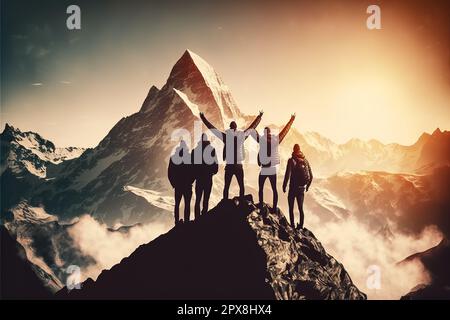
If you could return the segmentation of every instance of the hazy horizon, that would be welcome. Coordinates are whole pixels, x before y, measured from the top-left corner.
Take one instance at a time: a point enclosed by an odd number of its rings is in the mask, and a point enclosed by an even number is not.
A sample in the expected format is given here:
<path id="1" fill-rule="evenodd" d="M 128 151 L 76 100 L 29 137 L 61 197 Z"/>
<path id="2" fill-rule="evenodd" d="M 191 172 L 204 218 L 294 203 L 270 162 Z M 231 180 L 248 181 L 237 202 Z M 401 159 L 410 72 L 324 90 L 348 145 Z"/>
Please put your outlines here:
<path id="1" fill-rule="evenodd" d="M 264 120 L 279 124 L 285 123 L 291 113 L 296 112 L 297 118 L 294 126 L 301 132 L 315 131 L 337 143 L 344 143 L 353 138 L 411 145 L 425 132 L 431 133 L 437 128 L 445 130 L 450 128 L 449 108 L 450 104 L 450 42 L 449 13 L 444 2 L 436 1 L 431 7 L 419 2 L 403 1 L 393 3 L 378 1 L 382 14 L 382 29 L 369 31 L 365 26 L 369 1 L 351 2 L 312 1 L 277 3 L 266 1 L 240 3 L 231 1 L 194 1 L 190 3 L 171 1 L 164 3 L 135 1 L 125 9 L 118 1 L 100 2 L 78 1 L 82 14 L 82 30 L 69 31 L 65 27 L 67 1 L 34 3 L 7 0 L 2 3 L 2 82 L 1 125 L 8 123 L 24 131 L 35 131 L 60 146 L 94 147 L 121 118 L 138 112 L 151 85 L 162 87 L 175 63 L 186 49 L 191 49 L 207 61 L 228 85 L 240 109 L 247 114 L 255 114 L 262 108 L 265 112 Z"/>
<path id="2" fill-rule="evenodd" d="M 409 144 L 403 144 L 395 141 L 389 142 L 385 142 L 381 140 L 374 138 L 365 139 L 357 137 L 352 137 L 342 142 L 338 142 L 327 136 L 319 132 L 315 131 L 304 131 L 298 130 L 302 134 L 318 134 L 322 137 L 330 140 L 335 143 L 339 145 L 345 144 L 349 142 L 353 139 L 358 139 L 362 141 L 367 142 L 374 140 L 381 142 L 385 145 L 392 144 L 397 144 L 405 146 L 410 146 L 415 144 L 419 139 L 422 134 L 427 134 L 432 135 L 436 130 L 440 130 L 442 132 L 446 131 L 450 131 L 450 130 L 437 127 L 433 130 L 429 132 L 425 131 L 419 134 L 413 142 Z M 119 120 L 110 127 L 100 139 L 100 140 L 92 145 L 61 145 L 57 144 L 54 140 L 49 137 L 42 135 L 40 132 L 16 126 L 12 123 L 2 121 L 1 123 L 2 133 L 7 124 L 11 126 L 16 129 L 20 130 L 22 132 L 33 132 L 41 135 L 41 137 L 54 143 L 56 147 L 66 147 L 89 148 L 95 148 L 100 142 L 108 133 L 112 127 L 121 119 L 117 119 Z M 261 125 L 261 128 L 257 129 L 259 132 L 263 130 Z"/>

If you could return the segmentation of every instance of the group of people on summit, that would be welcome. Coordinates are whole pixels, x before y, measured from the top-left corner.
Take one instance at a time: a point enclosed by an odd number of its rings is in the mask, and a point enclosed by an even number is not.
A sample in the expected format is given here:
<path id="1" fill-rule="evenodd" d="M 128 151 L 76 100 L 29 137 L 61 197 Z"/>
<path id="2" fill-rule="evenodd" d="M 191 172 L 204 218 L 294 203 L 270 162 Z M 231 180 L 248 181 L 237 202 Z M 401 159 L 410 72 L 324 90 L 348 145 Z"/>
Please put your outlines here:
<path id="1" fill-rule="evenodd" d="M 231 122 L 228 129 L 223 132 L 219 130 L 207 120 L 204 114 L 200 112 L 200 118 L 208 129 L 224 143 L 223 156 L 225 163 L 225 170 L 223 198 L 228 199 L 230 186 L 233 176 L 236 177 L 239 187 L 239 196 L 244 197 L 245 192 L 243 163 L 245 156 L 244 141 L 251 136 L 255 139 L 259 146 L 257 160 L 260 170 L 258 181 L 258 194 L 259 202 L 262 209 L 265 181 L 269 180 L 273 193 L 273 211 L 278 210 L 277 173 L 281 161 L 278 147 L 289 131 L 295 119 L 295 113 L 278 135 L 272 134 L 270 128 L 266 126 L 262 135 L 257 132 L 256 128 L 259 124 L 263 115 L 261 111 L 246 130 L 239 130 L 235 121 Z M 196 218 L 208 211 L 208 205 L 213 183 L 213 177 L 218 171 L 218 160 L 215 148 L 211 144 L 206 134 L 203 134 L 196 147 L 191 152 L 183 139 L 169 160 L 168 174 L 169 180 L 175 191 L 175 206 L 174 213 L 176 226 L 181 222 L 179 211 L 181 200 L 184 199 L 184 221 L 190 221 L 190 206 L 192 195 L 192 186 L 195 181 L 195 198 L 194 214 Z M 283 192 L 285 192 L 289 182 L 288 200 L 290 223 L 295 228 L 294 209 L 295 202 L 297 202 L 300 216 L 298 228 L 303 228 L 304 218 L 303 206 L 304 194 L 310 187 L 313 177 L 312 171 L 309 163 L 302 152 L 299 145 L 295 144 L 293 148 L 292 156 L 287 162 L 283 185 Z"/>

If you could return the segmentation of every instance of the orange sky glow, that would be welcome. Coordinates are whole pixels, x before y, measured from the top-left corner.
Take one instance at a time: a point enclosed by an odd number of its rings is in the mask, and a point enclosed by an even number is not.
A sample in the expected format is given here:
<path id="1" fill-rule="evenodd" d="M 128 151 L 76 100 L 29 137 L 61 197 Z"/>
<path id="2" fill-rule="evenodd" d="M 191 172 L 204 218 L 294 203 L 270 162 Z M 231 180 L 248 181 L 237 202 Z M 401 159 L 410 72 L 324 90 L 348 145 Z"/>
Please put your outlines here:
<path id="1" fill-rule="evenodd" d="M 73 38 L 74 45 L 90 32 L 96 32 L 96 42 L 82 50 L 71 50 L 71 46 L 51 49 L 50 54 L 55 55 L 54 62 L 46 62 L 40 77 L 31 79 L 6 95 L 6 99 L 2 100 L 2 125 L 7 122 L 23 130 L 37 131 L 58 145 L 95 146 L 120 118 L 138 111 L 151 84 L 160 87 L 164 84 L 172 66 L 188 47 L 211 64 L 230 88 L 236 101 L 243 112 L 253 114 L 263 109 L 266 123 L 284 123 L 294 111 L 297 115 L 295 126 L 300 131 L 315 131 L 341 144 L 354 137 L 406 144 L 413 144 L 423 131 L 432 132 L 435 128 L 450 129 L 449 41 L 443 32 L 432 25 L 428 18 L 418 19 L 420 12 L 401 5 L 382 4 L 382 30 L 368 30 L 365 26 L 367 2 L 329 5 L 324 2 L 317 5 L 271 5 L 231 7 L 204 17 L 203 21 L 182 20 L 171 14 L 156 26 L 149 27 L 147 19 L 136 16 L 133 23 L 120 33 L 118 25 L 111 27 L 111 20 L 94 31 L 89 25 Z M 124 14 L 124 21 L 131 18 Z"/>

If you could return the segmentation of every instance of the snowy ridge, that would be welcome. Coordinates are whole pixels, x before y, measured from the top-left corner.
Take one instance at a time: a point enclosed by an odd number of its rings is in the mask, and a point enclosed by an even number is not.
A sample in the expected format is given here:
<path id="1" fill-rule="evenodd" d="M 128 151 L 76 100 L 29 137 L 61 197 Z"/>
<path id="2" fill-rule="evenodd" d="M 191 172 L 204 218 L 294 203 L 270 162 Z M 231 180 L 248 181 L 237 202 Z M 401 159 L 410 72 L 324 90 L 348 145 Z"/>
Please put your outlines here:
<path id="1" fill-rule="evenodd" d="M 18 206 L 12 209 L 13 216 L 15 221 L 26 222 L 37 224 L 47 223 L 55 221 L 58 221 L 58 218 L 45 212 L 45 210 L 41 207 L 36 207 L 30 206 L 25 203 L 20 203 Z"/>
<path id="2" fill-rule="evenodd" d="M 199 115 L 200 112 L 198 106 L 194 103 L 191 102 L 186 94 L 174 88 L 175 93 L 177 94 L 190 109 L 191 110 L 193 115 Z"/>
<path id="3" fill-rule="evenodd" d="M 125 186 L 124 189 L 125 191 L 129 191 L 143 198 L 156 207 L 160 208 L 169 212 L 172 212 L 174 207 L 174 200 L 173 196 L 166 196 L 162 193 L 158 191 L 143 189 L 131 186 Z"/>
<path id="4" fill-rule="evenodd" d="M 220 109 L 222 115 L 227 121 L 240 117 L 235 107 L 234 109 L 235 104 L 231 97 L 228 86 L 224 84 L 220 77 L 210 65 L 202 58 L 193 52 L 188 49 L 187 51 L 203 76 L 207 86 L 209 87 L 213 94 L 215 100 Z M 225 107 L 227 106 L 231 107 L 231 114 L 225 112 Z"/>
<path id="5" fill-rule="evenodd" d="M 86 150 L 83 148 L 70 147 L 66 148 L 58 148 L 50 141 L 43 138 L 38 134 L 33 132 L 23 132 L 18 129 L 6 124 L 4 131 L 0 134 L 2 144 L 1 167 L 0 174 L 9 168 L 14 174 L 19 175 L 25 173 L 29 173 L 40 178 L 45 178 L 47 175 L 47 167 L 50 165 L 57 165 L 67 160 L 75 159 L 81 155 Z"/>
<path id="6" fill-rule="evenodd" d="M 235 120 L 239 122 L 243 122 L 243 118 L 228 88 L 213 68 L 206 61 L 190 50 L 186 50 L 180 59 L 177 61 L 172 70 L 166 84 L 161 91 L 163 92 L 170 88 L 174 88 L 182 92 L 188 97 L 190 101 L 199 106 L 199 110 L 210 116 L 211 121 L 222 128 L 228 126 L 230 120 Z"/>

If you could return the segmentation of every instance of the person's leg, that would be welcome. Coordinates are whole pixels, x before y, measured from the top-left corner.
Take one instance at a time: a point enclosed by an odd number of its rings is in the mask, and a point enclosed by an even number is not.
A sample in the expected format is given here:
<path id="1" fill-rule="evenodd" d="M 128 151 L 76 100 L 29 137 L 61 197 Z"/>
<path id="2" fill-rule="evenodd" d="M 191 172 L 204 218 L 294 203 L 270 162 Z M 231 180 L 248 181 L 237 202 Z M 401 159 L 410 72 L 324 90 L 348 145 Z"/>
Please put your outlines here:
<path id="1" fill-rule="evenodd" d="M 264 175 L 260 173 L 258 179 L 258 184 L 259 190 L 258 194 L 259 198 L 259 202 L 262 206 L 263 202 L 264 186 L 267 175 Z"/>
<path id="2" fill-rule="evenodd" d="M 182 193 L 179 188 L 175 188 L 175 203 L 174 212 L 175 224 L 176 226 L 179 222 L 179 208 L 181 200 L 182 194 Z"/>
<path id="3" fill-rule="evenodd" d="M 289 214 L 291 226 L 294 228 L 295 228 L 294 210 L 294 205 L 295 195 L 293 191 L 289 189 L 288 198 Z"/>
<path id="4" fill-rule="evenodd" d="M 277 209 L 278 198 L 277 185 L 277 178 L 276 174 L 269 176 L 269 179 L 273 193 L 273 210 L 276 211 Z"/>
<path id="5" fill-rule="evenodd" d="M 192 196 L 192 186 L 187 186 L 184 191 L 183 189 L 184 205 L 184 212 L 185 222 L 191 221 L 190 220 L 190 204 Z"/>
<path id="6" fill-rule="evenodd" d="M 203 207 L 201 213 L 203 214 L 207 213 L 209 205 L 209 201 L 212 188 L 212 176 L 206 180 L 204 184 L 203 195 Z"/>
<path id="7" fill-rule="evenodd" d="M 196 200 L 195 198 L 194 214 L 196 220 L 200 215 L 200 206 L 203 190 L 203 186 L 204 188 L 202 181 L 199 179 L 196 180 L 195 190 L 195 194 Z"/>
<path id="8" fill-rule="evenodd" d="M 304 220 L 304 212 L 303 207 L 304 197 L 304 193 L 303 191 L 299 191 L 296 197 L 299 210 L 300 217 L 299 222 L 299 227 L 302 228 L 303 228 Z"/>
<path id="9" fill-rule="evenodd" d="M 229 195 L 229 190 L 231 181 L 233 174 L 233 173 L 230 167 L 225 167 L 225 174 L 223 196 L 224 199 L 228 199 Z"/>
<path id="10" fill-rule="evenodd" d="M 243 167 L 241 166 L 239 167 L 238 167 L 235 173 L 237 181 L 238 181 L 239 189 L 239 195 L 242 199 L 244 197 L 245 193 L 244 178 L 244 174 Z"/>

